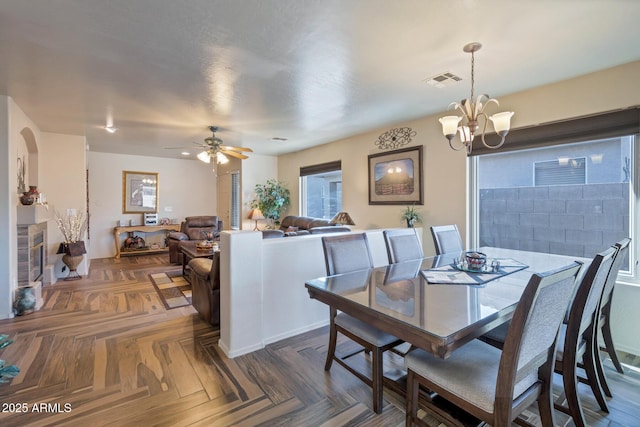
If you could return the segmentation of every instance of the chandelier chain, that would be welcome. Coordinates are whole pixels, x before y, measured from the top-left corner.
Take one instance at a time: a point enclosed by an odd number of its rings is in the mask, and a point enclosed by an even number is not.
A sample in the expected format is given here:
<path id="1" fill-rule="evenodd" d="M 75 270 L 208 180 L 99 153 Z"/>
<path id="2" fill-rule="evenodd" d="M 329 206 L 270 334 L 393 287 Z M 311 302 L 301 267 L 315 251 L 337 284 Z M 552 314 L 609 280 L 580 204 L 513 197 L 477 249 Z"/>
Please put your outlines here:
<path id="1" fill-rule="evenodd" d="M 474 92 L 475 80 L 474 76 L 475 58 L 473 50 L 471 53 L 472 58 L 471 59 L 471 95 L 470 102 L 474 102 Z"/>

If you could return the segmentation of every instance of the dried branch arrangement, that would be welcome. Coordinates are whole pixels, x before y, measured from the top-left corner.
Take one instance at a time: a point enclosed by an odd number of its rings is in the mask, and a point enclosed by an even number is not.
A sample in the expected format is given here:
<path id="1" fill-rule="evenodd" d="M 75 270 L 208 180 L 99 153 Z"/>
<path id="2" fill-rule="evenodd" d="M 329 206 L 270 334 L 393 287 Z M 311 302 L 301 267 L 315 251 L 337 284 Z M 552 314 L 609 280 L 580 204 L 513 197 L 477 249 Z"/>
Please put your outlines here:
<path id="1" fill-rule="evenodd" d="M 81 240 L 87 227 L 87 221 L 85 213 L 81 211 L 77 214 L 73 215 L 61 215 L 56 210 L 55 214 L 57 227 L 63 235 L 65 243 L 73 243 Z"/>

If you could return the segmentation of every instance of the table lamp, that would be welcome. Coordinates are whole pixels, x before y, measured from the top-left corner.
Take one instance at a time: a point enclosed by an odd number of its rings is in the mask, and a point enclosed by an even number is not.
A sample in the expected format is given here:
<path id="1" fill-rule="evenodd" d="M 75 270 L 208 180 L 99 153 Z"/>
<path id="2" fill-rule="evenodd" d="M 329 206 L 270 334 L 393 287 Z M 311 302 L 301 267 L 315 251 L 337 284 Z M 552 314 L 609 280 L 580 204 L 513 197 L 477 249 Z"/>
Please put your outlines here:
<path id="1" fill-rule="evenodd" d="M 355 225 L 355 223 L 347 212 L 341 211 L 343 212 L 338 212 L 330 221 L 329 223 L 333 225 Z"/>
<path id="2" fill-rule="evenodd" d="M 248 218 L 254 220 L 255 220 L 255 226 L 253 230 L 254 231 L 259 231 L 258 224 L 258 220 L 265 219 L 264 215 L 263 214 L 260 209 L 256 208 L 255 208 L 251 210 Z"/>

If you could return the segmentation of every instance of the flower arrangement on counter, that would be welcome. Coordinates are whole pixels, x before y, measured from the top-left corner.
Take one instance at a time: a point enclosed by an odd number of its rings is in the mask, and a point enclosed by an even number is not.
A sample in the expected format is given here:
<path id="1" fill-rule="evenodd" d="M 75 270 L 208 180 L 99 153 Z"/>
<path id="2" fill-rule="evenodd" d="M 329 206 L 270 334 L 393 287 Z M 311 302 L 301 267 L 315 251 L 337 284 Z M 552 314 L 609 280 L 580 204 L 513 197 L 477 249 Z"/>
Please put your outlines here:
<path id="1" fill-rule="evenodd" d="M 61 215 L 59 212 L 55 211 L 56 223 L 64 238 L 64 243 L 74 243 L 81 240 L 87 228 L 87 221 L 86 214 L 81 211 L 77 213 L 76 209 L 69 209 L 66 215 Z"/>

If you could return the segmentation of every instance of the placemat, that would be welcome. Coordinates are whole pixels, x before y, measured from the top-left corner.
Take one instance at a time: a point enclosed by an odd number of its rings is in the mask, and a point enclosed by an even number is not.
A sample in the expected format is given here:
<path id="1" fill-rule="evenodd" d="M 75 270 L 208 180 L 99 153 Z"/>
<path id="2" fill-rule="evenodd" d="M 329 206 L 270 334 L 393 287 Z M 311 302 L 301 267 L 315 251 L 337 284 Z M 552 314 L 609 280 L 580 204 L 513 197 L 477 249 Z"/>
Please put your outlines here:
<path id="1" fill-rule="evenodd" d="M 487 259 L 487 265 L 490 266 L 492 261 L 499 261 L 500 265 L 497 271 L 493 271 L 489 268 L 485 271 L 464 271 L 452 264 L 425 270 L 421 270 L 421 274 L 429 284 L 451 284 L 474 285 L 481 285 L 504 276 L 527 268 L 528 266 L 516 260 L 508 258 L 494 258 L 492 259 Z"/>

